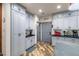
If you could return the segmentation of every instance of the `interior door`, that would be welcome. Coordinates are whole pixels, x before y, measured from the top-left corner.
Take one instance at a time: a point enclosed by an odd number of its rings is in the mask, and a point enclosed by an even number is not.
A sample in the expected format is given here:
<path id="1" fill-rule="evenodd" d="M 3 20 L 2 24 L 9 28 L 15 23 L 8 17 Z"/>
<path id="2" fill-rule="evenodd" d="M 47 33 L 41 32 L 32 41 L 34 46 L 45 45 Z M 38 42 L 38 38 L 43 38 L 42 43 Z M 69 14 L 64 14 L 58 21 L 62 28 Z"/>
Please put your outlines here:
<path id="1" fill-rule="evenodd" d="M 24 22 L 25 18 L 25 16 L 15 11 L 12 12 L 13 16 L 12 14 L 13 22 L 13 38 L 12 43 L 13 49 L 12 47 L 13 51 L 12 49 L 13 53 L 13 55 L 19 55 L 24 51 L 25 47 L 25 29 L 24 31 L 25 27 L 25 22 L 24 24 L 25 20 Z"/>
<path id="2" fill-rule="evenodd" d="M 41 30 L 42 36 L 42 41 L 52 43 L 52 39 L 50 34 L 52 30 L 51 26 L 52 24 L 52 22 L 45 22 L 43 23 L 42 24 L 42 32 Z"/>
<path id="3" fill-rule="evenodd" d="M 2 52 L 2 4 L 0 4 L 0 52 Z"/>

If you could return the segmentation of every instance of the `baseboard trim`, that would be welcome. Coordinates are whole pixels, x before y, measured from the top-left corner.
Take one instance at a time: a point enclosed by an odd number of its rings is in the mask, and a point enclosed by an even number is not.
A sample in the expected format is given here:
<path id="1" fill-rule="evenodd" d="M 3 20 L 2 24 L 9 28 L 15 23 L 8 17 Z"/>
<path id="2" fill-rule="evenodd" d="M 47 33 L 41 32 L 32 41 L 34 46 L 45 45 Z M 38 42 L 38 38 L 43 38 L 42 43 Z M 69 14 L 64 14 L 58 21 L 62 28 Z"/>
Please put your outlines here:
<path id="1" fill-rule="evenodd" d="M 34 45 L 33 45 L 27 49 L 25 50 L 27 51 L 36 45 L 35 43 Z"/>
<path id="2" fill-rule="evenodd" d="M 4 56 L 3 55 L 0 51 L 0 56 Z"/>

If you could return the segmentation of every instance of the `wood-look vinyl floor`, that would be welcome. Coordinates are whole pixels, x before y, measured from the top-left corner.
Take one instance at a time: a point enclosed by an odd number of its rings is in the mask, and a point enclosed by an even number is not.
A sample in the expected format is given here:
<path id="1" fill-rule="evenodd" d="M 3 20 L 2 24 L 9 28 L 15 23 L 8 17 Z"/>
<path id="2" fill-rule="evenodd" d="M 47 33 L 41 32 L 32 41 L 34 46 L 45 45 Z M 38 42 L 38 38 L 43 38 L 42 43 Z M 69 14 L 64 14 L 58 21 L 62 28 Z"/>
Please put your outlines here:
<path id="1" fill-rule="evenodd" d="M 53 48 L 50 44 L 42 42 L 38 42 L 36 46 L 35 44 L 35 49 L 33 49 L 33 50 L 29 52 L 30 51 L 26 51 L 23 55 L 24 56 L 53 56 L 54 54 L 54 46 Z"/>

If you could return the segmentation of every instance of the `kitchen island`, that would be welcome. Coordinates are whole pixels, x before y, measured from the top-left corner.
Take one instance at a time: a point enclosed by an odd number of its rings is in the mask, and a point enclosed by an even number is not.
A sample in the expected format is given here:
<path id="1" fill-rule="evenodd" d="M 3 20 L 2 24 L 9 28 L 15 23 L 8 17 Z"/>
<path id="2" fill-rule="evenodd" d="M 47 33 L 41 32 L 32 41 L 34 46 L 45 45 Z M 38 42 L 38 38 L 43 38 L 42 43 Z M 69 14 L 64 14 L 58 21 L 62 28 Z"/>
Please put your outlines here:
<path id="1" fill-rule="evenodd" d="M 67 36 L 62 36 L 64 35 L 57 37 L 59 36 L 56 36 L 52 35 L 52 45 L 56 46 L 55 47 L 55 55 L 58 56 L 79 56 L 79 37 Z"/>

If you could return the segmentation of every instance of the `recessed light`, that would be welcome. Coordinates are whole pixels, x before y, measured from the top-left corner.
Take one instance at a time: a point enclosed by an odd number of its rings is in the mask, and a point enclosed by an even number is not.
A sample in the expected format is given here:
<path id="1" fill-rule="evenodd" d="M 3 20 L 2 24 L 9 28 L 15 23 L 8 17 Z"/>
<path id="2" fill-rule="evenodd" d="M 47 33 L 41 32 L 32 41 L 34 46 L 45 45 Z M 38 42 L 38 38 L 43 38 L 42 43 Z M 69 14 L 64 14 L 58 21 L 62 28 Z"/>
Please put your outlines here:
<path id="1" fill-rule="evenodd" d="M 60 9 L 61 7 L 61 5 L 57 5 L 57 9 Z"/>
<path id="2" fill-rule="evenodd" d="M 37 10 L 41 13 L 42 13 L 42 9 Z"/>

